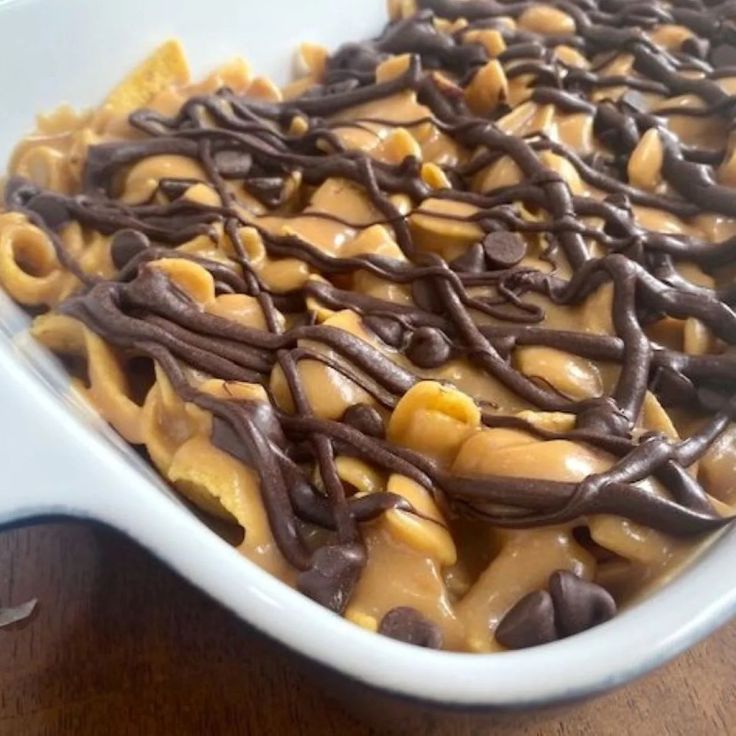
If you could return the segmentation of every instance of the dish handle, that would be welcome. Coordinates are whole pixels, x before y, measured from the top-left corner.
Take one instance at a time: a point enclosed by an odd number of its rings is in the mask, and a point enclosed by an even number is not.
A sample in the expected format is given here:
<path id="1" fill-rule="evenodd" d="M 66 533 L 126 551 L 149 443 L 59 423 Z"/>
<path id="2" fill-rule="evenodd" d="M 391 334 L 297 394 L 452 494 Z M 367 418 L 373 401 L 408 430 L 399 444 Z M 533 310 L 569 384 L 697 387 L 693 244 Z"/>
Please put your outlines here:
<path id="1" fill-rule="evenodd" d="M 0 528 L 40 517 L 57 516 L 77 516 L 99 518 L 99 503 L 95 499 L 94 489 L 99 486 L 99 463 L 91 461 L 86 429 L 32 370 L 27 367 L 12 342 L 0 336 Z"/>

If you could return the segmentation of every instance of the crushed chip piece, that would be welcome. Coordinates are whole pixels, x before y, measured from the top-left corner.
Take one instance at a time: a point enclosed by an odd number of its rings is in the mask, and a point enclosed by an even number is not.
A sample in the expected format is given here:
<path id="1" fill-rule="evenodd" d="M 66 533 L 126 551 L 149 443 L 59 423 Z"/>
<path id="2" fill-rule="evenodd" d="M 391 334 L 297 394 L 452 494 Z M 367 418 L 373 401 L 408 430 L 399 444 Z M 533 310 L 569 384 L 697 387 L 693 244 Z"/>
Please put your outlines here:
<path id="1" fill-rule="evenodd" d="M 12 608 L 0 608 L 0 629 L 23 621 L 29 618 L 33 613 L 38 603 L 35 598 L 23 604 Z"/>
<path id="2" fill-rule="evenodd" d="M 107 97 L 105 104 L 115 112 L 122 114 L 146 105 L 160 92 L 170 85 L 187 83 L 190 78 L 189 66 L 181 43 L 177 40 L 169 40 L 160 46 L 143 62 L 130 73 Z"/>

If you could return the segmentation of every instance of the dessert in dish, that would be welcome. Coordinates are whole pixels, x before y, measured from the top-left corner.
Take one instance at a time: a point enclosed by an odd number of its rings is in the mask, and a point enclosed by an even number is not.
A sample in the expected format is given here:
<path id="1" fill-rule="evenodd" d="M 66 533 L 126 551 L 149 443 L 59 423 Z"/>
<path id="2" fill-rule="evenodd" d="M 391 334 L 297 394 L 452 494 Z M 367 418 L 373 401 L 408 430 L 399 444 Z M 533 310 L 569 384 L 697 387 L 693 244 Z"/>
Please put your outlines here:
<path id="1" fill-rule="evenodd" d="M 88 114 L 63 108 L 39 119 L 37 131 L 20 143 L 10 163 L 0 216 L 0 285 L 32 312 L 34 336 L 67 362 L 76 389 L 187 498 L 207 513 L 243 529 L 242 554 L 330 609 L 373 631 L 420 646 L 482 652 L 539 645 L 598 625 L 674 569 L 704 538 L 729 522 L 736 500 L 735 291 L 731 282 L 736 254 L 736 159 L 730 127 L 736 87 L 736 12 L 728 3 L 532 2 L 422 0 L 390 3 L 391 22 L 378 38 L 328 51 L 308 44 L 298 51 L 303 77 L 282 89 L 233 60 L 199 83 L 191 83 L 179 44 L 168 42 Z"/>

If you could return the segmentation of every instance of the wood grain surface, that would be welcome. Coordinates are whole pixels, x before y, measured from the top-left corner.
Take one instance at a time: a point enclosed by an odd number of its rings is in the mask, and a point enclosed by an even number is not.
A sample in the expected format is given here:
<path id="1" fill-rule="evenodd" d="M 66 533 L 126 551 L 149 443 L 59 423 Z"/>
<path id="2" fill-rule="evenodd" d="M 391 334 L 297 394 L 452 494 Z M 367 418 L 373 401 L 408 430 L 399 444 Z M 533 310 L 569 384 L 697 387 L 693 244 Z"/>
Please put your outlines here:
<path id="1" fill-rule="evenodd" d="M 368 736 L 395 732 L 428 736 L 468 736 L 520 734 L 673 736 L 703 736 L 736 734 L 736 623 L 730 625 L 666 668 L 615 693 L 560 712 L 489 717 L 430 713 L 362 702 L 335 702 L 335 683 L 323 673 L 299 667 L 280 648 L 257 637 L 240 622 L 120 535 L 99 527 L 70 522 L 0 533 L 0 604 L 19 603 L 33 596 L 41 601 L 36 615 L 21 628 L 0 631 L 0 736 L 175 735 L 227 735 Z"/>

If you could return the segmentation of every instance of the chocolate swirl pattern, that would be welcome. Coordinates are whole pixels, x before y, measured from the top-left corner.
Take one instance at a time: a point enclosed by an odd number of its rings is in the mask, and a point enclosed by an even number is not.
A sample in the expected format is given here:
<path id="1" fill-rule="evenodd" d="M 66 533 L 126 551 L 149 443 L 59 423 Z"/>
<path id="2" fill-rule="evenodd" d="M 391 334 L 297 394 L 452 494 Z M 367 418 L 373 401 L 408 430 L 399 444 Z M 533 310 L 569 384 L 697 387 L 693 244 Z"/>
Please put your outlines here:
<path id="1" fill-rule="evenodd" d="M 38 180 L 22 146 L 4 188 L 5 213 L 0 215 L 0 281 L 18 301 L 54 308 L 36 321 L 35 334 L 59 353 L 85 354 L 89 397 L 131 442 L 144 445 L 161 472 L 201 506 L 245 526 L 247 553 L 320 603 L 368 628 L 423 645 L 484 651 L 498 646 L 492 631 L 520 599 L 545 611 L 505 624 L 500 640 L 536 643 L 551 639 L 533 622 L 553 615 L 546 582 L 553 573 L 588 591 L 593 577 L 608 606 L 673 560 L 686 542 L 728 524 L 735 495 L 724 475 L 735 459 L 736 293 L 731 282 L 736 255 L 736 171 L 732 125 L 736 84 L 736 7 L 735 3 L 562 0 L 543 4 L 489 0 L 421 0 L 391 4 L 393 20 L 374 41 L 346 44 L 330 56 L 305 46 L 309 75 L 283 91 L 230 69 L 198 88 L 175 87 L 124 117 L 104 109 L 89 121 L 62 122 L 39 144 L 63 158 L 66 186 Z M 204 470 L 211 462 L 226 469 L 232 494 Z"/>

